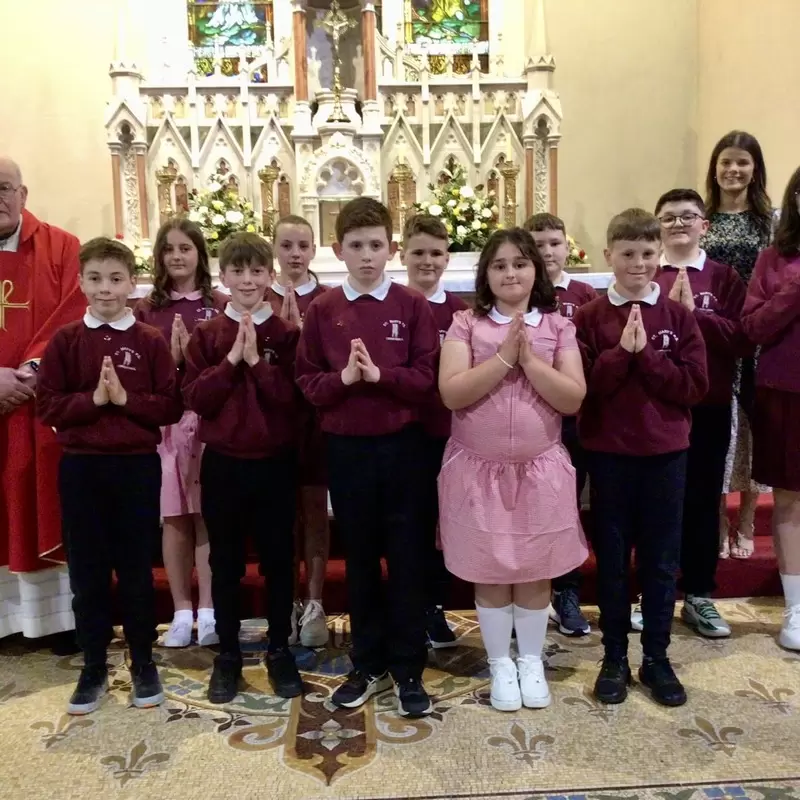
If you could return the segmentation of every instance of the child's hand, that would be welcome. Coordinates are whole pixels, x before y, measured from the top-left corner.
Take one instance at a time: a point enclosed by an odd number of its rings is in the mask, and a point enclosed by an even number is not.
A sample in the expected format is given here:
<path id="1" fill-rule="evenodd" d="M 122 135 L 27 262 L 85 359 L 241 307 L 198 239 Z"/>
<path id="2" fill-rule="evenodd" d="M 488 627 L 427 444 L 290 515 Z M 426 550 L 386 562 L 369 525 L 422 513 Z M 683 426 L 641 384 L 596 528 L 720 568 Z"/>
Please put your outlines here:
<path id="1" fill-rule="evenodd" d="M 510 324 L 505 338 L 498 351 L 499 358 L 507 365 L 514 366 L 518 363 L 520 352 L 520 334 L 524 329 L 524 321 L 522 313 L 517 313 Z"/>
<path id="2" fill-rule="evenodd" d="M 105 357 L 104 362 L 103 371 L 104 375 L 103 380 L 108 398 L 113 405 L 124 406 L 127 402 L 127 394 L 118 377 L 110 357 Z"/>
<path id="3" fill-rule="evenodd" d="M 254 323 L 251 315 L 248 313 L 244 315 L 240 324 L 240 329 L 243 329 L 243 346 L 242 357 L 249 366 L 254 367 L 260 359 L 257 344 L 257 338 Z"/>
<path id="4" fill-rule="evenodd" d="M 344 385 L 352 385 L 362 379 L 362 373 L 358 361 L 357 340 L 352 340 L 350 353 L 347 365 L 341 372 L 341 380 Z"/>
<path id="5" fill-rule="evenodd" d="M 637 328 L 636 321 L 636 317 L 638 310 L 638 305 L 634 304 L 631 308 L 628 318 L 620 339 L 620 346 L 625 350 L 630 353 L 636 352 L 636 343 L 637 345 L 636 334 Z"/>
<path id="6" fill-rule="evenodd" d="M 244 320 L 240 323 L 236 338 L 227 358 L 230 363 L 235 366 L 241 362 L 243 358 L 244 345 L 245 341 L 245 333 L 243 324 Z"/>
<path id="7" fill-rule="evenodd" d="M 635 338 L 635 346 L 633 352 L 638 353 L 642 351 L 647 344 L 647 334 L 644 328 L 641 313 L 641 309 L 638 304 L 634 304 L 632 310 L 632 314 L 635 314 L 635 326 L 634 330 Z"/>
<path id="8" fill-rule="evenodd" d="M 380 370 L 373 362 L 362 340 L 356 339 L 356 357 L 359 368 L 365 381 L 369 383 L 377 383 L 380 379 Z"/>
<path id="9" fill-rule="evenodd" d="M 301 317 L 297 303 L 296 296 L 293 288 L 293 284 L 290 281 L 285 288 L 285 293 L 280 316 L 298 326 L 301 326 Z"/>
<path id="10" fill-rule="evenodd" d="M 518 364 L 524 369 L 536 364 L 539 360 L 531 347 L 524 324 L 518 335 L 519 351 Z"/>
<path id="11" fill-rule="evenodd" d="M 692 313 L 695 309 L 695 304 L 690 281 L 687 270 L 683 267 L 681 270 L 682 278 L 680 303 Z"/>
<path id="12" fill-rule="evenodd" d="M 684 270 L 681 268 L 678 273 L 672 286 L 668 294 L 669 299 L 679 303 L 682 301 L 683 289 L 683 282 Z"/>
<path id="13" fill-rule="evenodd" d="M 181 364 L 184 360 L 190 337 L 183 320 L 180 314 L 176 314 L 174 318 L 171 333 L 170 347 L 172 356 L 176 364 Z"/>
<path id="14" fill-rule="evenodd" d="M 106 362 L 111 360 L 107 357 L 103 359 L 103 360 L 97 386 L 93 394 L 93 401 L 96 406 L 102 406 L 109 403 L 109 397 L 106 384 L 106 371 L 107 373 Z"/>

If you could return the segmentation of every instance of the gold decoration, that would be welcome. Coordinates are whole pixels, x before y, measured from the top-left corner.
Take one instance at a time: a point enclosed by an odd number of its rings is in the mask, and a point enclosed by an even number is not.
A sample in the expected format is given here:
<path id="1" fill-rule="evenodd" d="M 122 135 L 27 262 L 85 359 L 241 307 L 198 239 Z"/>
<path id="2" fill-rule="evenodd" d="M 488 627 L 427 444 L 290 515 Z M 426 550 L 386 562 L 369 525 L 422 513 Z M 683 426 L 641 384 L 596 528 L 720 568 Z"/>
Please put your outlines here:
<path id="1" fill-rule="evenodd" d="M 173 162 L 155 172 L 158 185 L 158 193 L 160 220 L 162 224 L 174 214 L 171 198 L 172 192 L 172 186 L 175 182 L 177 178 L 177 169 Z"/>
<path id="2" fill-rule="evenodd" d="M 30 305 L 30 301 L 22 303 L 11 302 L 11 298 L 15 287 L 13 281 L 9 280 L 3 280 L 0 284 L 0 330 L 6 330 L 5 321 L 6 309 L 24 309 L 28 310 Z"/>
<path id="3" fill-rule="evenodd" d="M 330 10 L 326 13 L 322 20 L 321 25 L 331 36 L 333 48 L 334 78 L 333 92 L 334 96 L 334 107 L 326 122 L 331 123 L 346 123 L 350 120 L 344 113 L 341 101 L 342 88 L 341 79 L 341 69 L 342 61 L 340 56 L 339 47 L 341 37 L 348 30 L 355 27 L 356 23 L 342 12 L 338 0 L 333 0 Z"/>
<path id="4" fill-rule="evenodd" d="M 409 181 L 413 178 L 413 173 L 410 166 L 404 162 L 398 162 L 392 171 L 391 176 L 397 183 L 399 188 L 399 228 L 401 233 L 404 229 L 408 207 L 407 199 L 407 193 Z"/>
<path id="5" fill-rule="evenodd" d="M 280 174 L 280 169 L 276 166 L 271 164 L 264 167 L 257 173 L 263 188 L 263 194 L 264 206 L 262 214 L 262 221 L 265 235 L 271 239 L 274 231 L 275 215 L 274 196 L 273 198 L 274 185 Z"/>
<path id="6" fill-rule="evenodd" d="M 507 160 L 498 165 L 498 169 L 504 180 L 504 193 L 505 197 L 504 208 L 504 222 L 506 227 L 514 227 L 516 224 L 516 212 L 517 208 L 516 195 L 516 178 L 520 170 L 519 166 L 515 165 L 513 161 Z"/>

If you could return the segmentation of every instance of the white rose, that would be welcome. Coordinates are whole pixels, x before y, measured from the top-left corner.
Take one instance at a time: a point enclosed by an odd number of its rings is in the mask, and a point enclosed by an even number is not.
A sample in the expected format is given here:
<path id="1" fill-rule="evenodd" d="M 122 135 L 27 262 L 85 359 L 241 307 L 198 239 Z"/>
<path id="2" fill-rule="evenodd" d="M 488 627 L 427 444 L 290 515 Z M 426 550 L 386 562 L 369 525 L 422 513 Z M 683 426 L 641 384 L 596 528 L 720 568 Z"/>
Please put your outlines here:
<path id="1" fill-rule="evenodd" d="M 192 222 L 197 223 L 201 221 L 202 217 L 201 213 L 197 210 L 191 210 L 187 218 Z"/>
<path id="2" fill-rule="evenodd" d="M 457 201 L 455 199 L 452 199 L 448 200 L 447 205 L 448 207 L 453 208 L 457 205 Z"/>
<path id="3" fill-rule="evenodd" d="M 491 211 L 493 215 L 497 215 L 499 212 L 497 205 L 493 205 L 491 208 Z"/>
<path id="4" fill-rule="evenodd" d="M 477 219 L 472 221 L 472 229 L 475 230 L 480 230 L 482 224 L 479 219 L 478 221 Z"/>
<path id="5" fill-rule="evenodd" d="M 460 193 L 461 197 L 466 198 L 470 198 L 474 197 L 474 192 L 472 188 L 468 186 L 464 186 L 460 188 Z"/>
<path id="6" fill-rule="evenodd" d="M 209 184 L 209 191 L 214 192 L 218 192 L 222 188 L 221 184 L 215 181 L 214 181 Z"/>
<path id="7" fill-rule="evenodd" d="M 456 235 L 461 238 L 465 237 L 468 233 L 468 231 L 466 227 L 462 225 L 458 225 L 456 229 Z"/>
<path id="8" fill-rule="evenodd" d="M 477 215 L 477 213 L 481 213 L 483 207 L 481 202 L 476 202 L 472 204 L 472 209 Z"/>
<path id="9" fill-rule="evenodd" d="M 488 208 L 483 208 L 481 212 L 481 216 L 486 219 L 488 219 L 492 217 L 493 216 L 492 211 Z"/>
<path id="10" fill-rule="evenodd" d="M 239 224 L 244 220 L 244 216 L 241 212 L 233 210 L 229 210 L 225 215 L 226 221 L 234 225 Z"/>
<path id="11" fill-rule="evenodd" d="M 200 206 L 198 210 L 201 215 L 207 215 L 209 212 L 209 208 L 206 206 Z"/>
<path id="12" fill-rule="evenodd" d="M 216 226 L 223 225 L 226 221 L 224 216 L 220 214 L 215 214 L 211 219 L 211 223 Z"/>
<path id="13" fill-rule="evenodd" d="M 441 206 L 437 204 L 433 204 L 429 206 L 428 211 L 429 214 L 435 216 L 440 216 L 443 210 Z"/>
<path id="14" fill-rule="evenodd" d="M 218 200 L 214 200 L 211 204 L 214 209 L 218 211 L 222 211 L 224 208 L 224 204 L 223 202 Z"/>

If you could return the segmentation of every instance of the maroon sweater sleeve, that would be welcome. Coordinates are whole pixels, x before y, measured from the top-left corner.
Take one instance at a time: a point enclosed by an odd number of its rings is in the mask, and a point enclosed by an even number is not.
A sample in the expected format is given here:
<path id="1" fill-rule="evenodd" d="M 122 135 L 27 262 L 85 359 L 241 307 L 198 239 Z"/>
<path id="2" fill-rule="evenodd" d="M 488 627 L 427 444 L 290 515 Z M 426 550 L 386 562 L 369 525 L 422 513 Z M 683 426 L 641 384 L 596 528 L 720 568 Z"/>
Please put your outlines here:
<path id="1" fill-rule="evenodd" d="M 314 406 L 322 408 L 334 406 L 341 402 L 352 388 L 343 384 L 340 372 L 330 370 L 324 354 L 320 327 L 319 308 L 313 301 L 306 313 L 296 356 L 296 381 L 307 400 Z"/>
<path id="2" fill-rule="evenodd" d="M 727 270 L 724 284 L 720 288 L 719 313 L 708 313 L 696 308 L 694 315 L 708 349 L 722 354 L 734 356 L 746 355 L 747 345 L 741 323 L 741 317 L 746 291 L 745 284 L 732 268 Z"/>
<path id="3" fill-rule="evenodd" d="M 428 402 L 433 391 L 435 379 L 435 367 L 440 347 L 438 329 L 428 302 L 422 295 L 416 295 L 412 298 L 415 305 L 415 324 L 410 336 L 409 349 L 409 365 L 380 369 L 380 377 L 378 384 L 399 399 L 411 403 Z"/>
<path id="4" fill-rule="evenodd" d="M 284 406 L 289 405 L 294 405 L 297 400 L 296 390 L 293 377 L 295 372 L 297 344 L 299 336 L 299 329 L 292 328 L 288 331 L 285 343 L 285 355 L 281 360 L 281 364 L 272 365 L 262 358 L 252 369 L 257 389 L 265 403 Z"/>
<path id="5" fill-rule="evenodd" d="M 775 339 L 800 316 L 800 278 L 795 277 L 789 278 L 777 292 L 771 292 L 767 285 L 770 263 L 774 257 L 774 251 L 770 248 L 759 255 L 749 284 L 742 314 L 742 325 L 745 333 L 752 342 L 761 345 L 768 344 Z"/>
<path id="6" fill-rule="evenodd" d="M 127 392 L 127 403 L 122 407 L 123 413 L 146 426 L 161 427 L 176 423 L 180 420 L 183 413 L 183 406 L 180 400 L 176 379 L 176 367 L 165 341 L 159 332 L 155 331 L 148 341 L 150 350 L 152 385 L 153 392 L 147 393 L 137 393 Z"/>
<path id="7" fill-rule="evenodd" d="M 44 424 L 60 430 L 72 427 L 91 425 L 100 419 L 103 410 L 93 402 L 93 391 L 81 392 L 67 392 L 69 367 L 68 360 L 68 343 L 65 329 L 61 329 L 51 339 L 46 348 L 41 361 L 37 382 L 37 393 L 36 400 L 37 414 Z"/>
<path id="8" fill-rule="evenodd" d="M 701 401 L 707 392 L 709 386 L 705 344 L 698 325 L 691 313 L 685 310 L 682 320 L 677 352 L 674 357 L 667 352 L 657 351 L 649 342 L 635 357 L 636 367 L 642 375 L 647 388 L 662 401 L 685 407 L 695 405 Z"/>
<path id="9" fill-rule="evenodd" d="M 574 320 L 578 342 L 582 355 L 587 382 L 587 394 L 595 396 L 608 396 L 617 392 L 625 383 L 632 365 L 632 355 L 618 344 L 614 347 L 600 352 L 596 342 L 596 329 L 599 323 L 596 314 L 585 312 L 582 306 L 578 311 Z"/>
<path id="10" fill-rule="evenodd" d="M 189 343 L 185 361 L 185 376 L 183 382 L 183 393 L 187 406 L 201 417 L 212 420 L 221 412 L 234 387 L 234 378 L 237 366 L 232 365 L 225 354 L 220 361 L 215 357 L 213 335 L 213 331 L 208 331 L 203 324 L 196 326 Z"/>

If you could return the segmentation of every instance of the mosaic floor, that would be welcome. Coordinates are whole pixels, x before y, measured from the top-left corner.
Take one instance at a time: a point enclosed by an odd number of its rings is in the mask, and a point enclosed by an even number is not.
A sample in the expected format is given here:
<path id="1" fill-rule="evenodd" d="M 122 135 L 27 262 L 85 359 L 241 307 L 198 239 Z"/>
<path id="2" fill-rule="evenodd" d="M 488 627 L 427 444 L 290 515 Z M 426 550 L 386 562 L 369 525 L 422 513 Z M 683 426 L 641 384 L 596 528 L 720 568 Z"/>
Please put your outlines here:
<path id="1" fill-rule="evenodd" d="M 781 612 L 776 600 L 722 601 L 720 608 L 734 626 L 734 636 L 725 642 L 700 639 L 676 620 L 672 655 L 691 697 L 687 706 L 672 711 L 655 705 L 637 686 L 622 707 L 604 707 L 589 694 L 601 653 L 598 634 L 575 640 L 551 631 L 547 645 L 548 676 L 555 701 L 549 709 L 502 714 L 488 705 L 487 671 L 474 613 L 449 615 L 462 640 L 459 648 L 434 653 L 424 681 L 436 698 L 435 713 L 425 720 L 409 721 L 397 716 L 392 692 L 355 711 L 338 710 L 330 702 L 331 691 L 349 668 L 347 619 L 331 619 L 331 647 L 322 652 L 296 651 L 308 688 L 303 700 L 287 701 L 271 696 L 261 657 L 263 631 L 255 621 L 244 628 L 247 652 L 244 690 L 229 707 L 211 707 L 203 697 L 214 652 L 197 648 L 157 652 L 168 701 L 159 709 L 141 711 L 128 706 L 129 680 L 121 645 L 110 653 L 112 692 L 100 711 L 86 718 L 70 718 L 63 711 L 81 663 L 79 658 L 61 658 L 0 643 L 0 798 L 115 798 L 197 800 L 201 793 L 221 798 L 277 798 L 284 800 L 327 798 L 546 798 L 562 800 L 745 800 L 800 800 L 800 657 L 781 650 L 774 640 Z M 638 641 L 632 640 L 632 662 L 639 662 Z"/>

